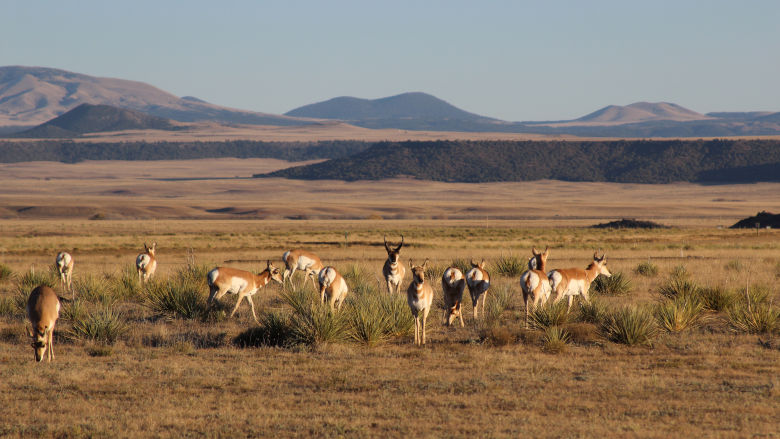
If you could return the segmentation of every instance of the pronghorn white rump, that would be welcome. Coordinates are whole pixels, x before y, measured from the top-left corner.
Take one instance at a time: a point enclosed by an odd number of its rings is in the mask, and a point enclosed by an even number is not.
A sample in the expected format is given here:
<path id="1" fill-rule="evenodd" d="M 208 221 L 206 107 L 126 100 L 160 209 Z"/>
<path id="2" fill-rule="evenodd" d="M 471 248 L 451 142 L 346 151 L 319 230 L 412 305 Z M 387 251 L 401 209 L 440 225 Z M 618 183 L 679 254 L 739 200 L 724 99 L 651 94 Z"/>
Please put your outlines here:
<path id="1" fill-rule="evenodd" d="M 464 327 L 463 317 L 461 312 L 462 298 L 466 286 L 466 282 L 462 272 L 458 268 L 450 267 L 442 274 L 442 287 L 445 310 L 443 324 L 449 327 L 458 317 L 460 320 L 460 326 Z"/>
<path id="2" fill-rule="evenodd" d="M 412 273 L 413 279 L 407 290 L 407 302 L 414 317 L 415 321 L 415 335 L 414 344 L 420 346 L 425 344 L 425 327 L 427 319 L 433 300 L 433 290 L 429 282 L 425 282 L 425 269 L 428 262 L 427 258 L 421 266 L 414 266 L 410 258 L 409 264 Z"/>
<path id="3" fill-rule="evenodd" d="M 33 338 L 32 346 L 34 350 L 35 361 L 39 362 L 43 360 L 44 354 L 46 354 L 49 362 L 54 358 L 53 343 L 53 333 L 56 322 L 59 316 L 60 306 L 60 302 L 54 290 L 49 287 L 44 285 L 40 285 L 33 290 L 29 296 L 26 308 L 27 316 L 31 323 L 32 330 L 28 333 Z"/>
<path id="4" fill-rule="evenodd" d="M 69 253 L 65 252 L 59 252 L 56 257 L 55 261 L 59 275 L 60 273 L 61 286 L 63 290 L 72 291 L 72 281 L 73 259 Z"/>
<path id="5" fill-rule="evenodd" d="M 535 247 L 532 250 L 533 257 L 529 261 L 529 267 L 533 267 L 523 273 L 520 278 L 520 285 L 523 293 L 523 297 L 525 305 L 525 326 L 528 327 L 528 320 L 529 312 L 533 310 L 536 306 L 543 305 L 548 301 L 552 288 L 546 273 L 546 263 L 549 256 L 549 248 L 546 248 L 544 252 L 538 252 Z"/>
<path id="6" fill-rule="evenodd" d="M 139 254 L 136 259 L 136 265 L 139 278 L 139 281 L 143 283 L 147 282 L 154 274 L 156 270 L 157 264 L 155 253 L 156 249 L 156 242 L 153 242 L 151 247 L 144 243 L 144 253 Z"/>
<path id="7" fill-rule="evenodd" d="M 568 299 L 568 307 L 570 310 L 574 296 L 580 296 L 587 302 L 589 302 L 589 287 L 593 280 L 601 274 L 611 278 L 611 274 L 606 266 L 606 256 L 598 257 L 594 251 L 593 260 L 586 269 L 575 268 L 563 269 L 556 269 L 549 272 L 548 276 L 554 296 L 553 303 L 557 303 L 565 297 Z"/>
<path id="8" fill-rule="evenodd" d="M 337 271 L 334 267 L 329 266 L 324 268 L 319 272 L 318 279 L 320 287 L 320 294 L 322 303 L 328 302 L 332 312 L 333 310 L 340 309 L 348 293 L 348 287 L 343 277 Z"/>
<path id="9" fill-rule="evenodd" d="M 265 286 L 272 280 L 282 284 L 283 282 L 279 268 L 275 267 L 270 261 L 267 261 L 267 268 L 258 275 L 242 270 L 226 267 L 217 267 L 211 270 L 207 275 L 207 280 L 210 291 L 208 302 L 210 305 L 214 300 L 218 300 L 227 293 L 238 295 L 238 299 L 229 317 L 234 315 L 243 299 L 246 298 L 250 305 L 254 319 L 259 324 L 252 299 L 252 296 Z"/>
<path id="10" fill-rule="evenodd" d="M 389 245 L 386 239 L 386 235 L 384 238 L 384 244 L 388 257 L 384 264 L 382 272 L 385 280 L 387 284 L 388 292 L 397 294 L 401 292 L 401 285 L 405 276 L 406 269 L 400 260 L 400 251 L 404 244 L 404 238 L 401 234 L 401 242 L 397 247 L 393 248 Z"/>
<path id="11" fill-rule="evenodd" d="M 466 275 L 466 282 L 472 299 L 474 319 L 477 319 L 478 315 L 479 301 L 481 297 L 482 299 L 481 305 L 483 314 L 487 295 L 490 285 L 490 277 L 488 272 L 484 269 L 485 265 L 484 258 L 479 264 L 471 260 L 472 269 L 470 269 Z"/>
<path id="12" fill-rule="evenodd" d="M 314 286 L 315 278 L 322 269 L 323 265 L 319 257 L 315 254 L 302 249 L 294 249 L 284 253 L 282 257 L 286 267 L 283 273 L 283 283 L 289 279 L 292 285 L 292 276 L 296 270 L 303 271 L 305 277 L 303 283 L 304 286 L 307 279 L 310 278 Z"/>

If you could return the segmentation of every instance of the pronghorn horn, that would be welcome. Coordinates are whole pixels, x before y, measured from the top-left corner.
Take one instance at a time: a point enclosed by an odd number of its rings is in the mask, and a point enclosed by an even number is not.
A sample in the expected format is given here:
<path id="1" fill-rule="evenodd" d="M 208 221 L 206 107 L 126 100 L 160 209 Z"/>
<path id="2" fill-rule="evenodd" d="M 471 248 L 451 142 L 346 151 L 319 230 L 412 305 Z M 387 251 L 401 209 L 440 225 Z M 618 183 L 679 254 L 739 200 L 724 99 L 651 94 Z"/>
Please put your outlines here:
<path id="1" fill-rule="evenodd" d="M 271 267 L 271 263 L 270 260 L 267 260 L 267 268 L 270 268 Z"/>
<path id="2" fill-rule="evenodd" d="M 404 243 L 404 238 L 402 234 L 401 236 L 402 240 L 398 247 L 394 250 L 397 252 L 400 251 Z"/>
<path id="3" fill-rule="evenodd" d="M 386 235 L 384 235 L 384 245 L 386 249 L 387 252 L 389 252 L 391 251 L 386 238 Z"/>
<path id="4" fill-rule="evenodd" d="M 549 250 L 549 246 L 546 246 L 544 253 L 544 254 L 548 254 Z"/>
<path id="5" fill-rule="evenodd" d="M 540 254 L 540 252 L 538 252 L 535 246 L 533 247 L 532 248 L 532 253 L 535 257 L 536 256 Z"/>
<path id="6" fill-rule="evenodd" d="M 427 257 L 422 265 L 423 268 L 425 268 L 428 262 L 428 261 Z"/>

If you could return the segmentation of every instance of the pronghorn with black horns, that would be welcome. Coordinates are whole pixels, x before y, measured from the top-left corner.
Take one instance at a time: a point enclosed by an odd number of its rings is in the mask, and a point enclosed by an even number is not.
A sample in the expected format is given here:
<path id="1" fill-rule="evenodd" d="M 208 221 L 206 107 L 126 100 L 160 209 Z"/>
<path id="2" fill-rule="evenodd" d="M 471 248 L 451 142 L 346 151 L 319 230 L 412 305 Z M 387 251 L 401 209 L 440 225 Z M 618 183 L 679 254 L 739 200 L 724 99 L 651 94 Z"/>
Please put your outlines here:
<path id="1" fill-rule="evenodd" d="M 485 269 L 485 260 L 483 259 L 479 264 L 471 260 L 472 269 L 466 274 L 466 282 L 472 299 L 474 319 L 476 320 L 478 316 L 479 301 L 482 297 L 482 313 L 484 314 L 485 303 L 490 284 L 490 278 L 489 274 Z"/>
<path id="2" fill-rule="evenodd" d="M 405 276 L 406 269 L 400 260 L 400 251 L 404 244 L 404 238 L 401 234 L 401 242 L 397 247 L 393 248 L 388 244 L 385 234 L 384 239 L 384 244 L 388 257 L 384 264 L 382 272 L 387 284 L 388 292 L 399 294 L 401 291 L 401 285 Z"/>
<path id="3" fill-rule="evenodd" d="M 575 268 L 563 269 L 556 269 L 549 272 L 548 276 L 554 296 L 554 304 L 566 297 L 568 301 L 568 309 L 570 310 L 574 296 L 580 296 L 587 302 L 589 302 L 589 288 L 591 283 L 601 274 L 611 278 L 611 274 L 607 268 L 606 257 L 604 253 L 599 259 L 598 252 L 594 252 L 593 256 L 593 260 L 586 269 Z"/>
<path id="4" fill-rule="evenodd" d="M 414 266 L 410 258 L 409 263 L 413 278 L 407 290 L 407 301 L 415 320 L 415 336 L 414 343 L 417 345 L 425 345 L 425 327 L 427 319 L 433 300 L 434 293 L 431 284 L 425 280 L 425 269 L 428 262 L 427 258 L 421 266 Z"/>
<path id="5" fill-rule="evenodd" d="M 525 305 L 525 326 L 528 327 L 528 313 L 540 305 L 544 305 L 548 300 L 552 290 L 546 271 L 546 263 L 549 256 L 549 247 L 546 248 L 544 252 L 539 252 L 534 246 L 532 249 L 533 258 L 529 261 L 529 269 L 522 274 L 520 278 L 520 284 L 523 294 L 523 298 Z"/>
<path id="6" fill-rule="evenodd" d="M 233 316 L 244 298 L 249 302 L 254 320 L 259 324 L 255 311 L 254 304 L 251 297 L 272 280 L 282 285 L 283 281 L 279 268 L 275 267 L 269 260 L 267 263 L 267 268 L 258 275 L 242 270 L 226 267 L 217 267 L 211 270 L 207 275 L 207 281 L 210 291 L 208 302 L 210 305 L 214 300 L 218 300 L 227 293 L 238 295 L 238 299 L 229 317 Z"/>
<path id="7" fill-rule="evenodd" d="M 63 291 L 67 290 L 72 292 L 72 282 L 73 260 L 72 256 L 66 252 L 59 252 L 56 257 L 55 264 L 56 262 L 57 269 L 60 275 L 61 285 Z"/>
<path id="8" fill-rule="evenodd" d="M 144 253 L 139 254 L 136 259 L 136 265 L 140 283 L 145 283 L 154 275 L 157 265 L 155 253 L 156 249 L 156 242 L 153 242 L 151 248 L 144 242 Z"/>
<path id="9" fill-rule="evenodd" d="M 57 320 L 59 316 L 60 306 L 60 302 L 58 297 L 54 290 L 45 285 L 40 285 L 33 290 L 29 296 L 26 308 L 27 316 L 31 323 L 32 330 L 28 332 L 33 341 L 34 354 L 36 362 L 41 362 L 46 353 L 49 362 L 54 358 L 53 345 L 53 331 Z"/>
<path id="10" fill-rule="evenodd" d="M 449 326 L 453 324 L 457 318 L 460 318 L 460 327 L 464 326 L 463 318 L 461 313 L 462 297 L 466 286 L 466 282 L 463 273 L 457 267 L 450 267 L 442 274 L 442 286 L 445 311 L 443 324 Z"/>

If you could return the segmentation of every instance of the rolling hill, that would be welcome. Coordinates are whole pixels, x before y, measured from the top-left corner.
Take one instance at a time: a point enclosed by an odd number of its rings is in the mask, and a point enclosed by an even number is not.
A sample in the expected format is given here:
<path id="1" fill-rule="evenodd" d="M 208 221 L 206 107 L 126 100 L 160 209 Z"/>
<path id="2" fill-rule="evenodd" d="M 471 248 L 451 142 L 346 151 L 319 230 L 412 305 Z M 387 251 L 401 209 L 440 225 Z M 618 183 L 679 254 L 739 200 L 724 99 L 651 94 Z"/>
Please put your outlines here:
<path id="1" fill-rule="evenodd" d="M 87 133 L 128 130 L 145 130 L 149 129 L 172 130 L 178 128 L 167 119 L 149 115 L 141 112 L 104 105 L 81 104 L 73 109 L 43 124 L 17 134 L 12 137 L 41 138 L 59 138 L 74 137 Z"/>
<path id="2" fill-rule="evenodd" d="M 651 121 L 672 121 L 681 122 L 711 119 L 709 117 L 672 103 L 662 102 L 658 103 L 642 102 L 638 102 L 625 106 L 610 105 L 594 112 L 567 123 L 592 124 L 620 124 L 637 123 Z"/>

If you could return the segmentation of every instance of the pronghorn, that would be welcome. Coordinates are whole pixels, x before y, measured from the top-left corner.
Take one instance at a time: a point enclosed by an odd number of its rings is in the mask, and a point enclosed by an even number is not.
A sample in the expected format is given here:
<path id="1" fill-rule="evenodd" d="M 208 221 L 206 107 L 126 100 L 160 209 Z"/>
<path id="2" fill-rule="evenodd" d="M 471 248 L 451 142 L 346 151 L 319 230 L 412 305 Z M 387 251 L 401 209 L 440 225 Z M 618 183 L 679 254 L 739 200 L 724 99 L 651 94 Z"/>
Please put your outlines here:
<path id="1" fill-rule="evenodd" d="M 282 257 L 286 267 L 283 273 L 283 285 L 289 278 L 292 285 L 292 276 L 296 270 L 300 270 L 304 272 L 304 280 L 302 286 L 304 286 L 308 277 L 311 277 L 313 287 L 314 286 L 315 278 L 323 268 L 323 264 L 318 256 L 310 252 L 300 249 L 294 249 L 284 253 Z"/>
<path id="2" fill-rule="evenodd" d="M 529 312 L 539 305 L 544 305 L 548 300 L 552 290 L 546 272 L 546 264 L 549 254 L 549 248 L 546 248 L 544 252 L 538 252 L 534 246 L 532 249 L 533 256 L 529 262 L 529 269 L 520 276 L 520 285 L 523 293 L 523 297 L 525 305 L 525 326 L 528 327 L 528 320 Z"/>
<path id="3" fill-rule="evenodd" d="M 595 278 L 602 274 L 608 277 L 612 276 L 606 266 L 606 257 L 604 253 L 600 259 L 594 251 L 593 260 L 586 269 L 573 268 L 565 269 L 556 269 L 549 272 L 548 277 L 555 296 L 553 303 L 557 303 L 566 296 L 568 300 L 568 309 L 570 310 L 574 296 L 579 295 L 587 302 L 589 302 L 589 287 Z"/>
<path id="4" fill-rule="evenodd" d="M 471 264 L 473 268 L 466 273 L 466 282 L 472 299 L 474 319 L 477 319 L 478 315 L 479 300 L 482 296 L 482 311 L 484 315 L 485 302 L 490 285 L 490 277 L 487 271 L 484 269 L 485 265 L 484 258 L 479 264 L 475 263 L 472 259 Z"/>
<path id="5" fill-rule="evenodd" d="M 429 282 L 425 282 L 425 269 L 428 261 L 427 258 L 421 266 L 414 266 L 411 259 L 409 261 L 413 278 L 407 290 L 407 301 L 415 320 L 415 336 L 414 343 L 417 345 L 425 345 L 425 327 L 427 319 L 433 300 L 433 290 Z"/>
<path id="6" fill-rule="evenodd" d="M 267 268 L 258 275 L 242 270 L 226 267 L 217 267 L 211 270 L 207 275 L 207 280 L 210 291 L 208 302 L 210 305 L 214 300 L 218 300 L 227 293 L 238 294 L 238 299 L 229 317 L 233 317 L 243 299 L 245 297 L 250 304 L 254 320 L 259 324 L 252 299 L 252 296 L 261 288 L 265 286 L 272 280 L 282 284 L 283 280 L 280 274 L 280 270 L 272 264 L 269 259 L 267 262 Z"/>
<path id="7" fill-rule="evenodd" d="M 156 269 L 157 263 L 155 254 L 156 246 L 156 242 L 153 242 L 151 248 L 144 242 L 144 253 L 139 254 L 136 259 L 136 265 L 139 278 L 139 282 L 145 283 L 152 277 Z"/>
<path id="8" fill-rule="evenodd" d="M 442 286 L 445 310 L 444 319 L 443 323 L 447 326 L 452 325 L 456 318 L 460 318 L 460 327 L 464 326 L 461 310 L 462 298 L 466 283 L 463 274 L 458 268 L 450 267 L 442 274 Z"/>
<path id="9" fill-rule="evenodd" d="M 53 331 L 59 315 L 60 307 L 60 302 L 54 290 L 49 287 L 41 284 L 32 291 L 28 300 L 26 310 L 28 318 L 31 322 L 32 330 L 27 332 L 33 338 L 32 346 L 34 350 L 35 359 L 38 363 L 42 360 L 45 352 L 50 362 L 54 357 L 53 346 Z"/>
<path id="10" fill-rule="evenodd" d="M 385 235 L 384 240 L 384 244 L 388 257 L 384 264 L 382 272 L 387 284 L 388 292 L 397 294 L 401 292 L 401 286 L 406 270 L 405 268 L 399 259 L 401 249 L 404 243 L 404 238 L 401 234 L 401 243 L 394 249 L 391 248 L 388 243 Z"/>
<path id="11" fill-rule="evenodd" d="M 65 252 L 61 252 L 57 254 L 55 262 L 60 276 L 61 282 L 61 286 L 63 290 L 72 291 L 72 279 L 73 261 L 72 257 L 69 253 Z"/>
<path id="12" fill-rule="evenodd" d="M 348 292 L 348 287 L 342 276 L 337 272 L 335 268 L 329 266 L 322 269 L 319 273 L 318 278 L 320 289 L 321 302 L 324 304 L 327 298 L 331 311 L 340 310 Z"/>

